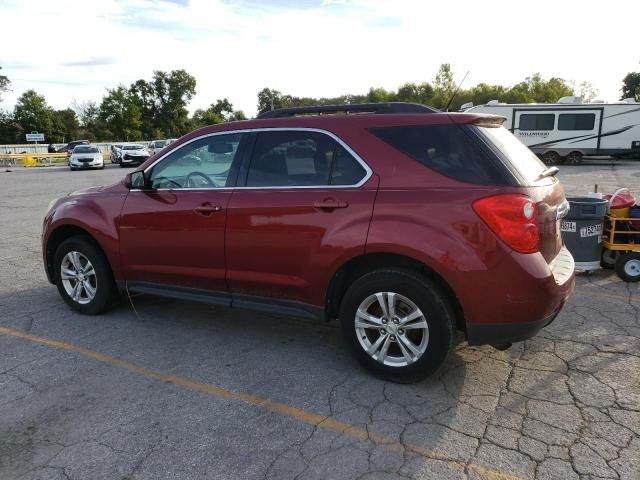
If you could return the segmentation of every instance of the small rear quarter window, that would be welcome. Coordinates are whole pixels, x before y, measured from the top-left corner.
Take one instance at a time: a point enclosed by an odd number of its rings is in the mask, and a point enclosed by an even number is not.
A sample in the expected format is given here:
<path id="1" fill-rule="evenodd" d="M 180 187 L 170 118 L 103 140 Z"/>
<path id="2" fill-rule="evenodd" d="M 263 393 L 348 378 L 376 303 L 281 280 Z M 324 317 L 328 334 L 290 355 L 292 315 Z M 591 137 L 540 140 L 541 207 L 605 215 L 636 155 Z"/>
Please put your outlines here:
<path id="1" fill-rule="evenodd" d="M 424 125 L 376 128 L 368 130 L 379 138 L 418 162 L 448 177 L 465 182 L 477 184 L 504 185 L 509 183 L 499 165 L 475 142 L 470 134 L 465 131 L 466 125 L 446 124 L 448 125 Z"/>

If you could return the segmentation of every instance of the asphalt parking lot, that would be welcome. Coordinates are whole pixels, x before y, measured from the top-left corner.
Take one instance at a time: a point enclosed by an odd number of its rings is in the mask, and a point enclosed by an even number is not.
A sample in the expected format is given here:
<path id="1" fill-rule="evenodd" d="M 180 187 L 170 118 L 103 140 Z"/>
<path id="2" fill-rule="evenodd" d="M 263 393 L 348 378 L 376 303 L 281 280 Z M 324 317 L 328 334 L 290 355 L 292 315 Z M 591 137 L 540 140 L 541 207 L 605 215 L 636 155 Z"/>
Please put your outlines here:
<path id="1" fill-rule="evenodd" d="M 313 323 L 141 295 L 125 301 L 106 316 L 82 317 L 68 309 L 43 273 L 39 240 L 42 218 L 49 201 L 77 188 L 114 182 L 126 173 L 120 168 L 80 173 L 53 168 L 0 173 L 0 479 L 119 479 L 484 479 L 507 480 L 536 479 L 640 479 L 640 285 L 626 284 L 609 270 L 578 277 L 576 292 L 555 322 L 535 338 L 501 352 L 490 347 L 470 348 L 461 338 L 442 369 L 434 377 L 411 386 L 380 381 L 359 367 L 343 346 L 337 324 Z M 581 194 L 598 182 L 602 192 L 626 185 L 640 195 L 640 162 L 598 163 L 560 169 L 567 194 Z"/>

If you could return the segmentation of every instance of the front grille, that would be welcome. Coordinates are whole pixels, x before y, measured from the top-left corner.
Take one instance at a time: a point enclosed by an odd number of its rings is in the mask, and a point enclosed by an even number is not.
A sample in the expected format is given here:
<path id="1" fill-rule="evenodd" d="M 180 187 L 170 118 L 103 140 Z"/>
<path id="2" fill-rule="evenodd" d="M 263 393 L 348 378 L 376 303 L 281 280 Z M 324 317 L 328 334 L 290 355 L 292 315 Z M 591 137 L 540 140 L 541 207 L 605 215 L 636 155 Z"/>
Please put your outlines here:
<path id="1" fill-rule="evenodd" d="M 83 162 L 92 162 L 94 159 L 90 157 L 88 158 L 84 157 L 86 158 L 78 158 L 78 161 Z"/>

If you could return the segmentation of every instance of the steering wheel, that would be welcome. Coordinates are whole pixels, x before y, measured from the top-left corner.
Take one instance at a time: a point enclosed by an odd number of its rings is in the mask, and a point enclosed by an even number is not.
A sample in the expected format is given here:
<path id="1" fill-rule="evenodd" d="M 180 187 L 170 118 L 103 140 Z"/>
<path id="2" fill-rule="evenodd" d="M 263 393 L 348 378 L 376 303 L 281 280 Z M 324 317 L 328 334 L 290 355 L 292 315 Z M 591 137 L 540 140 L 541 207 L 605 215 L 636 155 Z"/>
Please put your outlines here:
<path id="1" fill-rule="evenodd" d="M 191 185 L 193 177 L 198 177 L 204 179 L 208 187 L 217 187 L 217 185 L 213 182 L 209 176 L 201 172 L 197 171 L 193 171 L 187 175 L 185 182 L 185 188 L 197 188 L 197 185 Z"/>
<path id="2" fill-rule="evenodd" d="M 168 185 L 173 185 L 178 188 L 183 188 L 181 184 L 174 180 L 170 178 L 160 176 L 162 177 L 156 177 L 153 182 L 167 182 L 170 184 Z"/>

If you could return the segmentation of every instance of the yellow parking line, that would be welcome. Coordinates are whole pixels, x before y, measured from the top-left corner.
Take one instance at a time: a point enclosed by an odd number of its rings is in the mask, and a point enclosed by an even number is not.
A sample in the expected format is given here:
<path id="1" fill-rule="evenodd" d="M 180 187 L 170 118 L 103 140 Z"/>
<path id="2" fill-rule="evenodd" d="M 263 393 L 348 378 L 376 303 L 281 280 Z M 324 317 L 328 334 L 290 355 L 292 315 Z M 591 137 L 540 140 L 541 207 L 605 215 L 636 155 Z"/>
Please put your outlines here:
<path id="1" fill-rule="evenodd" d="M 5 327 L 0 327 L 0 334 L 67 351 L 76 353 L 99 362 L 124 369 L 134 373 L 195 391 L 222 398 L 237 400 L 275 412 L 323 429 L 341 433 L 360 440 L 365 440 L 369 439 L 378 444 L 383 444 L 390 449 L 398 451 L 406 450 L 425 457 L 446 462 L 450 468 L 460 471 L 465 470 L 465 463 L 448 458 L 445 454 L 430 449 L 408 444 L 403 444 L 389 437 L 369 432 L 365 429 L 334 420 L 326 416 L 316 414 L 282 403 L 250 394 L 231 391 L 212 385 L 173 375 L 139 365 L 79 346 Z M 524 480 L 520 477 L 476 464 L 471 464 L 466 467 L 483 478 L 490 480 Z"/>

